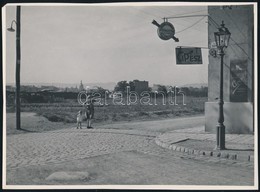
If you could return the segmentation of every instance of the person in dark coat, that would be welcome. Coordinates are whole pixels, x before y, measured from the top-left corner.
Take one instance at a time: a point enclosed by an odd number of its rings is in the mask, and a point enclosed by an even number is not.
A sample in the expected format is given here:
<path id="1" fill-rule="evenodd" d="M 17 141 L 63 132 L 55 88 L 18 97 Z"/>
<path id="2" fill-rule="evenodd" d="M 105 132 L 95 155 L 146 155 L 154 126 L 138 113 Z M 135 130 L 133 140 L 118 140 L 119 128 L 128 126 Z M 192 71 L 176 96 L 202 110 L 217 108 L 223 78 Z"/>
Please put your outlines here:
<path id="1" fill-rule="evenodd" d="M 90 125 L 92 125 L 92 121 L 94 117 L 94 103 L 93 105 L 94 100 L 93 99 L 89 99 L 86 104 L 86 110 L 85 114 L 87 121 L 87 128 L 94 128 Z"/>

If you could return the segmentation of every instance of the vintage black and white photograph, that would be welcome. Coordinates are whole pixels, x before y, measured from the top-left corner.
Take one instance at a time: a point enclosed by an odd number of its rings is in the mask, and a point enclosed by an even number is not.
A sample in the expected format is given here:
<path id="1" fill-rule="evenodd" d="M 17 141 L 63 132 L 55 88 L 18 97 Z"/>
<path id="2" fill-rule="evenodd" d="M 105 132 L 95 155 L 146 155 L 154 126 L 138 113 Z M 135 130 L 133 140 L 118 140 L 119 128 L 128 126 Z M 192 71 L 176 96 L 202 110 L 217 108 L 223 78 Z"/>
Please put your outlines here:
<path id="1" fill-rule="evenodd" d="M 3 45 L 3 151 L 3 189 L 78 189 L 124 189 L 128 188 L 155 189 L 258 189 L 257 108 L 256 95 L 257 77 L 256 41 L 257 29 L 257 3 L 212 3 L 139 3 L 46 4 L 8 4 L 3 7 L 2 23 Z"/>

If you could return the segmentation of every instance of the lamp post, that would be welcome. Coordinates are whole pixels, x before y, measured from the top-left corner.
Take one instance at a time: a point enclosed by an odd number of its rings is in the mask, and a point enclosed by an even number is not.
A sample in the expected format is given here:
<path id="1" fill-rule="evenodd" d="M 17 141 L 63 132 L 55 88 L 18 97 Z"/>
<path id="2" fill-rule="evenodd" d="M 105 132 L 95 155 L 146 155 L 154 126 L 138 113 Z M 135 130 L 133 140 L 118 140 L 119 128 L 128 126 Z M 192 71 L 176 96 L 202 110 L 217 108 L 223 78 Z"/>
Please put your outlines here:
<path id="1" fill-rule="evenodd" d="M 16 23 L 16 95 L 15 93 L 16 102 L 16 129 L 21 129 L 21 121 L 20 104 L 20 69 L 21 57 L 20 40 L 20 23 L 21 7 L 19 6 L 17 6 L 16 15 L 16 21 L 14 20 L 12 21 L 11 26 L 11 27 L 7 29 L 8 31 L 13 32 L 15 31 L 13 28 L 13 23 Z"/>
<path id="2" fill-rule="evenodd" d="M 228 47 L 228 45 L 231 33 L 229 31 L 225 26 L 224 22 L 222 21 L 221 27 L 217 29 L 219 29 L 219 31 L 214 33 L 216 43 L 217 47 L 219 50 L 219 54 L 221 58 L 220 69 L 220 92 L 218 104 L 219 104 L 219 109 L 218 124 L 216 127 L 216 138 L 217 142 L 216 149 L 222 150 L 225 149 L 225 127 L 223 123 L 224 123 L 224 114 L 223 107 L 224 103 L 223 96 L 223 60 L 225 53 L 224 54 L 224 49 Z"/>

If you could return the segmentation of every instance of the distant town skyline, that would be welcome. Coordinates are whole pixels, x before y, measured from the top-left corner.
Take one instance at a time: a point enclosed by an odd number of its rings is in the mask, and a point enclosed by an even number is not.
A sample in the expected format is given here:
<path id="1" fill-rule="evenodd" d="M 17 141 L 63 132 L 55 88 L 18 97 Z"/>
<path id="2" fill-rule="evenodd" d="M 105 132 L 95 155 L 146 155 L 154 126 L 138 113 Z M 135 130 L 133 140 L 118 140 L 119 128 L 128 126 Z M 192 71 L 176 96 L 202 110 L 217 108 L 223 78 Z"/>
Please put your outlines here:
<path id="1" fill-rule="evenodd" d="M 86 83 L 99 83 L 116 82 L 124 80 L 129 81 L 136 79 L 149 81 L 149 84 L 180 85 L 196 83 L 207 83 L 208 57 L 208 50 L 202 48 L 203 64 L 199 65 L 176 65 L 175 51 L 175 47 L 180 46 L 208 47 L 207 24 L 207 18 L 200 18 L 196 17 L 175 19 L 168 20 L 174 25 L 176 32 L 176 36 L 181 40 L 177 44 L 174 40 L 162 41 L 157 34 L 157 27 L 151 24 L 153 18 L 159 23 L 163 22 L 162 18 L 176 15 L 207 14 L 207 6 L 110 6 L 92 6 L 22 6 L 21 19 L 21 50 L 22 54 L 21 67 L 21 84 L 26 83 L 51 83 L 55 84 L 59 83 L 72 84 L 77 83 L 81 80 Z M 6 83 L 15 83 L 15 33 L 6 32 Z M 8 28 L 12 20 L 16 18 L 16 6 L 6 6 L 6 25 L 4 28 Z"/>
<path id="2" fill-rule="evenodd" d="M 80 85 L 80 81 L 79 83 L 46 83 L 41 82 L 37 83 L 25 83 L 21 84 L 21 85 L 42 86 L 50 86 L 65 87 L 74 86 L 72 87 L 78 86 Z M 207 86 L 207 83 L 197 83 L 179 84 L 165 84 L 155 83 L 151 83 L 148 81 L 150 87 L 154 85 L 158 85 L 173 86 L 203 86 Z M 111 84 L 115 85 L 119 82 L 102 82 L 86 83 L 82 82 L 84 86 L 98 86 L 102 87 L 102 85 L 108 84 L 112 85 Z M 15 83 L 6 83 L 6 85 L 11 86 L 15 86 Z M 122 81 L 124 81 L 123 79 Z M 129 82 L 128 80 L 127 82 Z"/>

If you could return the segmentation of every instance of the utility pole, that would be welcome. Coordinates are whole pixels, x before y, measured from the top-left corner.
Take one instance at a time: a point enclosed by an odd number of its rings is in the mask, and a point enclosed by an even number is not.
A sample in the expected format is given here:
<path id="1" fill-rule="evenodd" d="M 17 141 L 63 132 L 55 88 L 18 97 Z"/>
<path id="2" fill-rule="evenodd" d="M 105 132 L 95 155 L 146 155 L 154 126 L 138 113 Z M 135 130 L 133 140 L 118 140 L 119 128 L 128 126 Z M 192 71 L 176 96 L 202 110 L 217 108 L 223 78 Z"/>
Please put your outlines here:
<path id="1" fill-rule="evenodd" d="M 18 130 L 21 129 L 21 114 L 20 107 L 21 109 L 20 102 L 20 73 L 21 55 L 20 37 L 21 20 L 20 22 L 21 14 L 21 6 L 17 6 L 16 17 L 16 127 Z"/>

